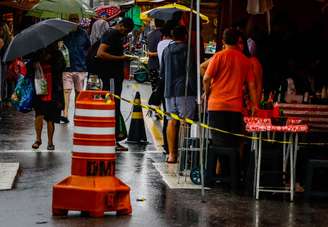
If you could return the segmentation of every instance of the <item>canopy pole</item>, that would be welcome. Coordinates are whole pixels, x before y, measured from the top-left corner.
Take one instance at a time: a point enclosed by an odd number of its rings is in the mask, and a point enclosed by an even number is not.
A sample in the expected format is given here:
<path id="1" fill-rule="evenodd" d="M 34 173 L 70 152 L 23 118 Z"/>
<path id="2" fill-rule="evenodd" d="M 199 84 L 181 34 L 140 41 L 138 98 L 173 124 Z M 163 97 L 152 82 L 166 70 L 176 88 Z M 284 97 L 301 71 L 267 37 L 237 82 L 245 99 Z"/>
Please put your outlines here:
<path id="1" fill-rule="evenodd" d="M 196 49 L 197 63 L 196 61 L 197 67 L 197 94 L 198 114 L 198 120 L 201 121 L 201 109 L 202 111 L 201 104 L 201 86 L 200 65 L 200 0 L 196 0 L 196 9 L 197 13 L 196 22 Z M 203 161 L 204 149 L 204 137 L 203 128 L 198 125 L 198 127 L 200 138 L 200 163 L 201 183 L 201 198 L 202 202 L 205 202 L 205 198 L 204 179 L 204 165 Z"/>
<path id="2" fill-rule="evenodd" d="M 268 30 L 268 34 L 271 34 L 271 14 L 269 9 L 267 12 L 267 22 Z"/>

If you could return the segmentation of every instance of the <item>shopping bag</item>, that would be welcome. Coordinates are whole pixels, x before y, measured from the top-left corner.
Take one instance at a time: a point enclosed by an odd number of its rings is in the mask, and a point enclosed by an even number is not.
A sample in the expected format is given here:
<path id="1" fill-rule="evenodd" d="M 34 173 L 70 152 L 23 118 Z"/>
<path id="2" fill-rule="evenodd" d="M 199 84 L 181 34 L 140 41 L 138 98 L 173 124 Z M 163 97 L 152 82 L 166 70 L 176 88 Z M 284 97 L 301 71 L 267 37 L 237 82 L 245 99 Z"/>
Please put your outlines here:
<path id="1" fill-rule="evenodd" d="M 35 80 L 34 78 L 35 85 L 35 89 L 36 95 L 46 95 L 48 94 L 48 90 L 47 81 L 45 77 L 44 76 L 42 68 L 40 64 L 41 63 L 36 63 L 35 74 Z"/>
<path id="2" fill-rule="evenodd" d="M 127 132 L 125 122 L 123 117 L 120 111 L 119 114 L 119 118 L 117 123 L 115 124 L 117 124 L 116 131 L 116 139 L 117 141 L 121 141 L 127 138 Z"/>
<path id="3" fill-rule="evenodd" d="M 32 82 L 29 78 L 22 75 L 19 75 L 16 87 L 14 92 L 11 97 L 11 101 L 13 105 L 16 109 L 17 110 L 21 112 L 26 113 L 32 110 L 33 92 L 33 86 Z"/>
<path id="4" fill-rule="evenodd" d="M 53 84 L 52 78 L 52 74 L 51 65 L 47 64 L 43 64 L 41 65 L 43 72 L 43 77 L 46 82 L 47 90 L 47 94 L 45 95 L 40 95 L 40 99 L 45 102 L 50 102 L 52 99 L 52 82 Z"/>

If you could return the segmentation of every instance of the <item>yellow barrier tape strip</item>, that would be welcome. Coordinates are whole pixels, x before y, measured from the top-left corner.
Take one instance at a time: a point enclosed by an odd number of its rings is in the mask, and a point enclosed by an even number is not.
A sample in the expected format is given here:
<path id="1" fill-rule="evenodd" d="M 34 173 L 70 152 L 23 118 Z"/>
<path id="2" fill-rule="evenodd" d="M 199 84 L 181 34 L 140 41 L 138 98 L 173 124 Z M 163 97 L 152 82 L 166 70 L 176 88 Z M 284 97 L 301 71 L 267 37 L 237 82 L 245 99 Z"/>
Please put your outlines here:
<path id="1" fill-rule="evenodd" d="M 114 94 L 110 93 L 108 94 L 112 96 L 115 98 L 129 103 L 136 106 L 141 106 L 142 108 L 156 112 L 159 114 L 164 115 L 176 120 L 190 124 L 198 124 L 200 127 L 211 130 L 226 134 L 232 135 L 238 137 L 244 138 L 252 140 L 261 140 L 267 142 L 274 143 L 287 144 L 291 144 L 293 143 L 289 141 L 285 141 L 270 139 L 260 138 L 258 137 L 235 133 L 230 132 L 217 128 L 212 127 L 203 123 L 199 123 L 192 120 L 188 118 L 182 118 L 177 115 L 178 114 L 170 113 L 161 110 L 160 108 L 134 102 L 134 101 L 126 99 Z M 323 143 L 319 142 L 315 143 L 310 143 L 300 142 L 297 144 L 302 145 L 316 145 L 323 146 L 328 145 L 328 143 Z"/>

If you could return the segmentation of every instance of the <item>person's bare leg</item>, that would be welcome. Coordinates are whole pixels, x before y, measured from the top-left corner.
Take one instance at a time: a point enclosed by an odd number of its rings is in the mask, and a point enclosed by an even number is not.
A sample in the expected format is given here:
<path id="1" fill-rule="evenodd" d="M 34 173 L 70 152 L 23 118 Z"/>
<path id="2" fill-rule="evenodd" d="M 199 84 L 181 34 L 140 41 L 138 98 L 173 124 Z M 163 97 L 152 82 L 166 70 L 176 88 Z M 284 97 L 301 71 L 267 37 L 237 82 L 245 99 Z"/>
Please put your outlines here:
<path id="1" fill-rule="evenodd" d="M 68 112 L 70 101 L 71 90 L 69 89 L 65 89 L 64 92 L 64 97 L 65 105 L 64 112 L 63 116 L 67 118 L 68 118 Z"/>
<path id="2" fill-rule="evenodd" d="M 77 99 L 80 92 L 76 90 L 75 91 L 75 103 Z"/>
<path id="3" fill-rule="evenodd" d="M 52 121 L 48 121 L 47 123 L 47 127 L 48 141 L 48 145 L 53 145 L 53 137 L 55 129 L 54 122 Z"/>
<path id="4" fill-rule="evenodd" d="M 168 162 L 173 162 L 177 160 L 177 143 L 178 137 L 177 120 L 172 119 L 168 121 L 167 130 L 167 137 L 168 149 L 169 153 Z"/>
<path id="5" fill-rule="evenodd" d="M 41 133 L 42 135 L 43 122 L 44 116 L 40 115 L 38 116 L 36 116 L 34 124 L 35 128 L 36 136 L 36 141 L 41 142 L 42 142 Z"/>

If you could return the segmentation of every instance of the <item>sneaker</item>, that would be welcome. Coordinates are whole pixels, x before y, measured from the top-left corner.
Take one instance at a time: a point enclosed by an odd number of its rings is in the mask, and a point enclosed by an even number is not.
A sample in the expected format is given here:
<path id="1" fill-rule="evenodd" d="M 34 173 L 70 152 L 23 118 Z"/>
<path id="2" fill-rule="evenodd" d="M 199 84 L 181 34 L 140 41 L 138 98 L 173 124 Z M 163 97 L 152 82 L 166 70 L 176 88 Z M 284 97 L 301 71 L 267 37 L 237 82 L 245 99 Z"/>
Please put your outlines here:
<path id="1" fill-rule="evenodd" d="M 118 151 L 128 151 L 128 148 L 123 146 L 118 143 L 116 143 L 116 145 L 115 150 Z"/>
<path id="2" fill-rule="evenodd" d="M 69 121 L 67 117 L 62 117 L 64 116 L 60 117 L 60 121 L 64 123 L 65 124 L 69 123 Z"/>

